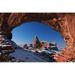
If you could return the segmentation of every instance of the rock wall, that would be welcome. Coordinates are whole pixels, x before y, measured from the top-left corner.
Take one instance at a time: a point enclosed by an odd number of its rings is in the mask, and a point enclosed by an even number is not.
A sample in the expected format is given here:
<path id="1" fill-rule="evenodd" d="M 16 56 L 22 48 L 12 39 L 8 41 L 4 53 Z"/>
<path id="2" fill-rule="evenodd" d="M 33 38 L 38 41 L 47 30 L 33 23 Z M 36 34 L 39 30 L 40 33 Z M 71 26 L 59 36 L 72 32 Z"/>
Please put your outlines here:
<path id="1" fill-rule="evenodd" d="M 1 13 L 0 16 L 0 30 L 4 32 L 5 32 L 5 33 L 9 40 L 10 39 L 12 38 L 12 34 L 11 31 L 16 27 L 20 25 L 25 22 L 36 21 L 44 23 L 50 26 L 55 30 L 59 32 L 61 32 L 59 33 L 63 36 L 67 46 L 63 51 L 62 53 L 65 58 L 65 55 L 70 56 L 71 59 L 75 58 L 75 51 L 74 53 L 75 49 L 75 34 L 74 36 L 75 32 L 74 29 L 75 31 L 75 14 L 73 13 Z M 56 60 L 58 60 L 57 58 Z"/>

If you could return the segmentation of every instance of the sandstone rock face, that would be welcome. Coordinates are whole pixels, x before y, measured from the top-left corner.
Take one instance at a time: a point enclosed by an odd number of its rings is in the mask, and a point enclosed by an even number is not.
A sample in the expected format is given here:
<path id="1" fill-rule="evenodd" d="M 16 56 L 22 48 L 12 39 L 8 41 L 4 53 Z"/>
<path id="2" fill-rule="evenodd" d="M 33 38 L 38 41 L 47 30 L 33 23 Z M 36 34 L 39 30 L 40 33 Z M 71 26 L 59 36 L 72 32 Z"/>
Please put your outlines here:
<path id="1" fill-rule="evenodd" d="M 12 38 L 12 34 L 11 33 L 12 29 L 13 29 L 18 26 L 25 22 L 36 21 L 43 23 L 44 23 L 50 26 L 55 30 L 59 32 L 61 32 L 59 33 L 63 36 L 67 46 L 63 51 L 62 53 L 63 57 L 67 60 L 68 58 L 70 60 L 75 59 L 75 34 L 74 36 L 75 32 L 74 29 L 75 31 L 75 14 L 73 13 L 1 13 L 0 16 L 0 30 L 6 33 L 5 34 L 9 40 L 10 39 Z M 59 61 L 57 58 L 55 59 L 58 61 Z M 66 57 L 67 56 L 69 57 Z"/>
<path id="2" fill-rule="evenodd" d="M 37 36 L 35 36 L 34 39 L 34 48 L 36 49 L 40 48 L 40 42 Z"/>

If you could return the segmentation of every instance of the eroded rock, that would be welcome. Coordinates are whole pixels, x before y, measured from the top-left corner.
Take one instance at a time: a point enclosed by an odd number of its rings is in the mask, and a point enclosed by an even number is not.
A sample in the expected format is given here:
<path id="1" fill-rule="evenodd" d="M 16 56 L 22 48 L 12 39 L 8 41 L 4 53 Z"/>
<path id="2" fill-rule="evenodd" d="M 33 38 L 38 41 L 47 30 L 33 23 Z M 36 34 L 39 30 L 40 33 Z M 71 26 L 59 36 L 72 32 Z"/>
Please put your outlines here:
<path id="1" fill-rule="evenodd" d="M 12 34 L 11 33 L 12 29 L 13 29 L 18 26 L 25 22 L 36 21 L 41 22 L 47 24 L 53 28 L 54 30 L 59 31 L 62 36 L 63 36 L 67 46 L 63 51 L 63 55 L 66 59 L 66 56 L 64 55 L 66 55 L 71 58 L 75 59 L 75 52 L 74 54 L 75 48 L 75 34 L 74 36 L 75 32 L 75 15 L 73 12 L 72 14 L 68 13 L 55 13 L 57 14 L 53 13 L 54 14 L 50 13 L 1 13 L 0 16 L 0 30 L 6 33 L 5 34 L 9 40 L 10 39 L 12 38 Z M 1 39 L 0 41 L 1 43 Z M 67 62 L 67 59 L 66 60 Z"/>

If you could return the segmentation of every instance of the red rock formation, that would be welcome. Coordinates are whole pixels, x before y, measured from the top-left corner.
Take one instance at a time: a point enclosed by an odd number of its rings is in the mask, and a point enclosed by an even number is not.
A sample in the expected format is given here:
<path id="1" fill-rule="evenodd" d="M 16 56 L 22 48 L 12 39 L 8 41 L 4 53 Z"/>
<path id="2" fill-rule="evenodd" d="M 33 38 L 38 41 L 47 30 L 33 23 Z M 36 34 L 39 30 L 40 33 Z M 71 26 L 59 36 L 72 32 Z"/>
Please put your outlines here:
<path id="1" fill-rule="evenodd" d="M 37 36 L 35 36 L 34 39 L 34 47 L 35 49 L 40 48 L 40 42 Z"/>
<path id="2" fill-rule="evenodd" d="M 9 40 L 10 39 L 12 38 L 12 34 L 11 33 L 12 29 L 13 29 L 18 26 L 25 22 L 36 21 L 48 24 L 50 26 L 55 30 L 59 31 L 62 36 L 63 36 L 67 46 L 62 53 L 64 57 L 64 58 L 68 58 L 65 56 L 71 57 L 69 58 L 70 60 L 75 59 L 75 34 L 74 36 L 75 32 L 74 29 L 75 31 L 75 14 L 71 13 L 73 14 L 68 13 L 70 14 L 66 13 L 65 14 L 63 13 L 64 14 L 55 13 L 57 14 L 53 13 L 54 14 L 50 13 L 1 13 L 0 16 L 0 31 L 1 29 L 4 33 L 5 31 L 5 33 Z"/>

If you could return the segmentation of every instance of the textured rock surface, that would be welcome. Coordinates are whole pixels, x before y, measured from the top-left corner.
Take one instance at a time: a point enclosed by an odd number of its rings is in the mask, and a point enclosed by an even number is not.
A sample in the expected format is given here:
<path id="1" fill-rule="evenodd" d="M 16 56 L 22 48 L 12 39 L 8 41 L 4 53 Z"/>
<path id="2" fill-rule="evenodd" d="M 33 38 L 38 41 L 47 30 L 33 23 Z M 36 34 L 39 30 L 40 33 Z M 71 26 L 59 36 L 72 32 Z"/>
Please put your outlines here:
<path id="1" fill-rule="evenodd" d="M 34 39 L 34 47 L 35 49 L 40 48 L 40 42 L 37 36 L 35 36 Z"/>
<path id="2" fill-rule="evenodd" d="M 73 14 L 68 13 L 70 14 L 66 13 L 65 14 L 63 13 L 64 14 L 60 13 L 62 14 L 58 13 L 54 14 L 56 13 L 51 14 L 53 13 L 1 13 L 0 16 L 0 31 L 1 29 L 4 33 L 5 31 L 5 33 L 9 40 L 10 39 L 12 38 L 12 34 L 11 33 L 12 29 L 13 29 L 18 26 L 25 22 L 36 21 L 48 24 L 49 25 L 55 30 L 59 31 L 62 36 L 63 36 L 67 46 L 62 53 L 64 58 L 68 58 L 66 56 L 70 57 L 70 60 L 75 59 L 75 34 L 74 36 L 75 32 L 74 29 L 75 31 L 75 14 L 71 13 Z M 58 58 L 57 60 L 59 61 Z"/>

